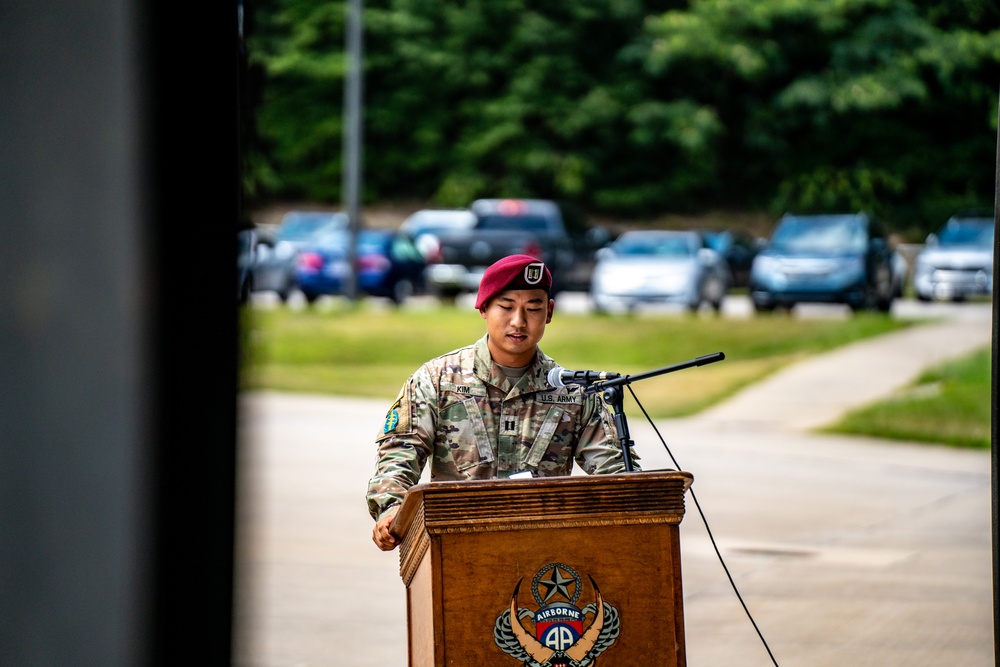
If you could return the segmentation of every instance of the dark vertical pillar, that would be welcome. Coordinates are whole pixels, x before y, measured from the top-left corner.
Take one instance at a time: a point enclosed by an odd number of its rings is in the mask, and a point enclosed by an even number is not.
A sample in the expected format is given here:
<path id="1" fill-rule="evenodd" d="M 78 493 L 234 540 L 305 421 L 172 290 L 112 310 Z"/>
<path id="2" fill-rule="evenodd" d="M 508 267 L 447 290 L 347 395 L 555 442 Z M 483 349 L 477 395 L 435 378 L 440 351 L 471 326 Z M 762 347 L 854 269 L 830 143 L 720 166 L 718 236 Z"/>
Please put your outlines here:
<path id="1" fill-rule="evenodd" d="M 0 432 L 0 665 L 230 665 L 238 324 L 235 294 L 235 227 L 239 219 L 235 1 L 192 6 L 124 0 L 6 0 L 0 4 Z"/>
<path id="2" fill-rule="evenodd" d="M 146 248 L 151 278 L 147 293 L 154 307 L 148 320 L 151 412 L 150 416 L 152 555 L 152 618 L 147 660 L 150 665 L 229 665 L 231 661 L 236 427 L 238 312 L 236 296 L 236 230 L 240 224 L 239 113 L 239 21 L 237 0 L 186 6 L 161 2 L 141 3 L 142 62 L 144 174 L 146 178 L 143 213 L 149 230 Z"/>

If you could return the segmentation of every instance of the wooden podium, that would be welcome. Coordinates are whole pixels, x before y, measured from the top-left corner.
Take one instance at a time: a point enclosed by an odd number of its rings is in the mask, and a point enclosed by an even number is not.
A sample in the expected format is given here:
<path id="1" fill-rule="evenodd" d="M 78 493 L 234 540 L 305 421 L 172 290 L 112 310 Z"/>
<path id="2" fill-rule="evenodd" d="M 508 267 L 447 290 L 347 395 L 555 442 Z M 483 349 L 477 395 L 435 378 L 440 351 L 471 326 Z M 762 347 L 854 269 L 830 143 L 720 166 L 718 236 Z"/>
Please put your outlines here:
<path id="1" fill-rule="evenodd" d="M 425 483 L 411 487 L 392 528 L 400 539 L 400 572 L 407 589 L 409 667 L 525 666 L 590 665 L 681 667 L 686 666 L 679 536 L 679 525 L 684 513 L 684 496 L 693 479 L 688 472 L 652 471 L 606 475 Z"/>

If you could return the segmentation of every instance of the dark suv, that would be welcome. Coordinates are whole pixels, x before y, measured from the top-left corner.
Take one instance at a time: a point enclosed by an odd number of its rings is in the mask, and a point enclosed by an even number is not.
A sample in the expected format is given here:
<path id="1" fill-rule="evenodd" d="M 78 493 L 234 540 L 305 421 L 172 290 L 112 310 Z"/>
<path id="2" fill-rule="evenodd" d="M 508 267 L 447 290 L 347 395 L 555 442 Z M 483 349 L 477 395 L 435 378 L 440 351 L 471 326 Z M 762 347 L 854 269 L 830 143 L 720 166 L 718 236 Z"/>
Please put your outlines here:
<path id="1" fill-rule="evenodd" d="M 428 284 L 432 292 L 449 301 L 461 292 L 475 292 L 486 268 L 503 257 L 514 254 L 527 254 L 543 260 L 553 272 L 552 295 L 571 284 L 571 272 L 575 264 L 575 254 L 573 242 L 567 231 L 560 206 L 553 201 L 530 199 L 478 199 L 469 206 L 475 220 L 472 225 L 439 233 L 440 262 L 428 265 L 426 274 Z"/>
<path id="2" fill-rule="evenodd" d="M 893 278 L 892 253 L 883 230 L 871 217 L 863 213 L 804 215 L 787 214 L 780 219 L 767 243 L 754 259 L 749 280 L 749 294 L 757 311 L 771 311 L 777 306 L 789 308 L 800 302 L 845 303 L 854 311 L 877 309 L 887 313 L 896 295 Z"/>

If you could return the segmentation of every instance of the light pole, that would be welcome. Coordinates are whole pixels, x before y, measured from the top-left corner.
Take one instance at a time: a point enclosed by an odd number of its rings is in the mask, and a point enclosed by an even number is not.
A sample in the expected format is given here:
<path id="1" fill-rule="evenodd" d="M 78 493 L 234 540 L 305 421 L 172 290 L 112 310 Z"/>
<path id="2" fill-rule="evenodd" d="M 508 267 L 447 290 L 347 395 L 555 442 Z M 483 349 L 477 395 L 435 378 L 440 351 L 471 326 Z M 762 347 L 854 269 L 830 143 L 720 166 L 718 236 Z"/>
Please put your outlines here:
<path id="1" fill-rule="evenodd" d="M 348 276 L 345 287 L 345 294 L 349 300 L 354 301 L 359 297 L 356 276 L 356 253 L 358 233 L 362 225 L 360 215 L 360 195 L 362 164 L 362 121 L 363 39 L 362 0 L 349 0 L 347 5 L 346 38 L 346 69 L 344 93 L 343 155 L 342 166 L 342 201 L 349 219 Z"/>

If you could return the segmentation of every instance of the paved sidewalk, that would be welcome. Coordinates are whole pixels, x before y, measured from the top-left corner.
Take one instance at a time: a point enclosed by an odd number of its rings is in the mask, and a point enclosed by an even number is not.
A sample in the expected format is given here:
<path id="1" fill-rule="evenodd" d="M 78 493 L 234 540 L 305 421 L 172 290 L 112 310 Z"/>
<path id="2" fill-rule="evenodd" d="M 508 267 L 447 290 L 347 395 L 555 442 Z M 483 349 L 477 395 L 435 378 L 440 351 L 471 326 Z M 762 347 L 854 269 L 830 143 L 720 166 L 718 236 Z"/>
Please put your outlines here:
<path id="1" fill-rule="evenodd" d="M 893 334 L 859 342 L 796 364 L 753 386 L 727 401 L 698 415 L 699 420 L 726 423 L 735 428 L 812 429 L 832 422 L 848 410 L 876 401 L 907 385 L 926 368 L 991 344 L 991 323 L 987 321 L 952 321 L 916 326 Z"/>
<path id="2" fill-rule="evenodd" d="M 855 346 L 800 364 L 698 418 L 629 424 L 645 469 L 679 466 L 695 475 L 681 532 L 687 655 L 689 667 L 754 667 L 774 664 L 736 597 L 709 538 L 706 521 L 724 561 L 777 663 L 784 667 L 953 665 L 994 666 L 992 626 L 991 465 L 989 452 L 811 434 L 802 429 L 823 423 L 870 392 L 873 398 L 904 384 L 925 365 L 990 341 L 989 320 L 926 327 Z M 240 487 L 235 666 L 246 667 L 393 667 L 407 665 L 405 590 L 399 577 L 397 552 L 382 553 L 373 546 L 363 496 L 374 462 L 373 438 L 387 407 L 383 401 L 266 394 L 245 395 Z M 517 667 L 516 661 L 498 653 L 497 667 Z M 804 412 L 809 419 L 778 419 Z M 850 368 L 851 383 L 837 379 Z"/>

